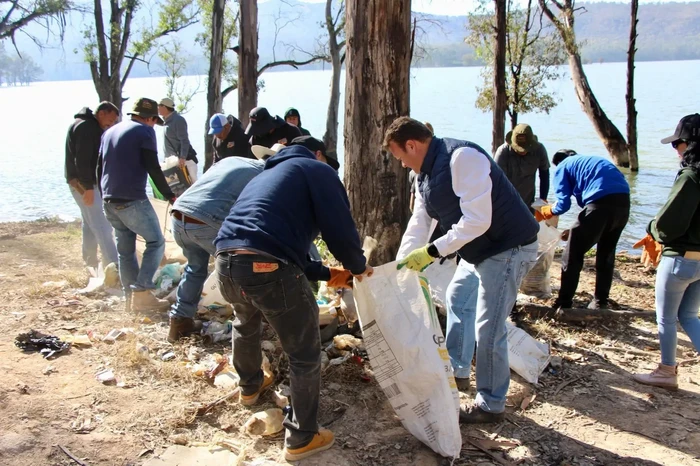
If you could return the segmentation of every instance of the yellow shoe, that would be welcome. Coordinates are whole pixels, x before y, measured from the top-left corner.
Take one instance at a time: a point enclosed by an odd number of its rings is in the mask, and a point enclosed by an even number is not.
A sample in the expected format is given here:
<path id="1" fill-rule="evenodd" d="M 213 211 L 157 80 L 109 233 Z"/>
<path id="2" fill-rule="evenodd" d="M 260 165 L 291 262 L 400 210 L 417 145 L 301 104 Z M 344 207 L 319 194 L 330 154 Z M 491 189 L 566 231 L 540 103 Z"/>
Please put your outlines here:
<path id="1" fill-rule="evenodd" d="M 269 375 L 265 375 L 262 385 L 258 391 L 253 394 L 249 395 L 245 395 L 241 392 L 239 396 L 239 401 L 242 405 L 247 406 L 251 406 L 257 403 L 258 400 L 263 391 L 270 387 L 273 383 L 275 379 L 274 373 Z"/>
<path id="2" fill-rule="evenodd" d="M 292 449 L 285 447 L 284 451 L 285 459 L 290 462 L 301 460 L 320 452 L 330 449 L 334 444 L 334 434 L 329 430 L 322 427 L 316 435 L 315 435 L 310 443 L 303 447 Z"/>

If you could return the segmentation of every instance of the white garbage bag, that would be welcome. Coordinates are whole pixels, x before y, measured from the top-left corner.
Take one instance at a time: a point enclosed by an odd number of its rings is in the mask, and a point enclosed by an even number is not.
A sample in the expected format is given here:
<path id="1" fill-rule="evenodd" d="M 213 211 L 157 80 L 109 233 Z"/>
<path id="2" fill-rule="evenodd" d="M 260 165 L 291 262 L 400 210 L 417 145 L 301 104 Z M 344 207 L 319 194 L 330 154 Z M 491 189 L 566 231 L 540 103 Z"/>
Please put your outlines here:
<path id="1" fill-rule="evenodd" d="M 535 339 L 526 332 L 509 322 L 506 322 L 509 357 L 509 365 L 511 369 L 530 383 L 535 384 L 538 382 L 538 378 L 550 362 L 550 357 L 548 345 Z"/>
<path id="2" fill-rule="evenodd" d="M 224 298 L 219 289 L 218 282 L 217 271 L 215 270 L 208 277 L 204 284 L 202 293 L 199 305 L 204 307 L 215 306 L 221 307 L 227 305 L 227 302 Z"/>
<path id="3" fill-rule="evenodd" d="M 551 279 L 549 271 L 554 258 L 556 246 L 560 243 L 561 234 L 558 229 L 548 224 L 544 221 L 539 222 L 540 228 L 538 235 L 538 252 L 537 261 L 534 266 L 523 279 L 520 288 L 521 293 L 543 299 L 551 297 Z"/>
<path id="4" fill-rule="evenodd" d="M 366 347 L 375 377 L 405 428 L 440 455 L 453 458 L 459 457 L 462 443 L 458 417 L 459 407 L 459 397 L 444 339 L 431 297 L 428 281 L 424 276 L 406 269 L 396 270 L 397 263 L 393 262 L 374 269 L 374 275 L 354 284 L 354 296 Z"/>

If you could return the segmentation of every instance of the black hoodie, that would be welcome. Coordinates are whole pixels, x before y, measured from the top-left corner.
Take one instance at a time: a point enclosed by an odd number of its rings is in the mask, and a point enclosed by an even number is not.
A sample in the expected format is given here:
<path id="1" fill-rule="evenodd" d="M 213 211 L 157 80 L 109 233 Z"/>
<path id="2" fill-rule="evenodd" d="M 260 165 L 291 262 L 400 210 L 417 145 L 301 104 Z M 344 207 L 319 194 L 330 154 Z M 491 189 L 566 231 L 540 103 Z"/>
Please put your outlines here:
<path id="1" fill-rule="evenodd" d="M 76 179 L 85 190 L 92 190 L 97 183 L 96 176 L 97 161 L 101 138 L 103 132 L 91 109 L 84 107 L 81 111 L 74 115 L 75 120 L 68 129 L 65 148 L 65 176 L 67 183 Z"/>
<path id="2" fill-rule="evenodd" d="M 302 123 L 299 111 L 295 108 L 291 107 L 285 113 L 284 117 L 285 121 L 290 116 L 296 116 L 298 119 L 298 123 L 297 127 L 298 127 L 302 134 L 302 136 L 309 136 L 311 135 L 309 131 L 302 127 Z"/>

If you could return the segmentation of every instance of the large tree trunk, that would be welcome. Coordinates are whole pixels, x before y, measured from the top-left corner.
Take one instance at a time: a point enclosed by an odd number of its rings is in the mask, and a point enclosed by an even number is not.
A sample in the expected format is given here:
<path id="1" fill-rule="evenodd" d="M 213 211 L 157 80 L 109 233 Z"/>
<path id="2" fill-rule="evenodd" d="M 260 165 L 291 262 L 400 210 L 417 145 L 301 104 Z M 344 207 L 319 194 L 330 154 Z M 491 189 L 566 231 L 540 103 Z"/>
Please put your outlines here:
<path id="1" fill-rule="evenodd" d="M 505 115 L 507 108 L 506 85 L 505 77 L 506 65 L 506 13 L 507 9 L 506 0 L 495 0 L 495 13 L 496 25 L 494 41 L 494 52 L 493 109 L 492 146 L 492 153 L 496 152 L 497 148 L 503 144 L 505 131 Z"/>
<path id="2" fill-rule="evenodd" d="M 379 244 L 373 255 L 373 262 L 380 264 L 394 260 L 400 244 L 401 236 L 409 217 L 409 193 L 407 171 L 390 154 L 382 150 L 383 133 L 395 118 L 409 114 L 410 25 L 411 17 L 411 0 L 348 0 L 346 6 L 346 78 L 344 138 L 345 146 L 345 184 L 348 191 L 352 212 L 361 236 L 372 236 Z"/>
<path id="3" fill-rule="evenodd" d="M 257 106 L 257 80 L 258 72 L 257 65 L 258 59 L 257 0 L 240 0 L 240 41 L 238 75 L 238 110 L 239 118 L 244 126 L 248 124 L 249 114 L 251 110 Z"/>
<path id="4" fill-rule="evenodd" d="M 205 156 L 204 172 L 207 171 L 213 163 L 213 157 L 212 136 L 208 135 L 209 125 L 209 120 L 211 116 L 222 111 L 223 96 L 221 91 L 223 58 L 225 0 L 213 0 L 212 17 L 212 22 L 210 58 L 208 78 L 207 99 L 207 117 L 205 125 Z"/>
<path id="5" fill-rule="evenodd" d="M 338 114 L 339 110 L 340 92 L 341 65 L 340 48 L 337 40 L 336 25 L 334 22 L 332 12 L 332 0 L 326 0 L 326 26 L 329 36 L 329 51 L 331 59 L 332 73 L 332 77 L 330 91 L 330 99 L 327 111 L 326 126 L 326 130 L 323 139 L 324 144 L 329 152 L 337 153 L 338 132 L 339 118 Z"/>
<path id="6" fill-rule="evenodd" d="M 627 92 L 626 96 L 627 114 L 627 135 L 628 149 L 630 169 L 635 172 L 639 170 L 639 166 L 637 148 L 637 121 L 636 100 L 634 96 L 634 76 L 637 30 L 638 18 L 637 20 L 638 10 L 638 0 L 631 0 L 631 18 L 630 35 L 627 65 Z"/>
<path id="7" fill-rule="evenodd" d="M 614 124 L 607 116 L 600 105 L 591 89 L 584 71 L 574 30 L 575 13 L 574 0 L 563 0 L 559 2 L 553 2 L 562 13 L 561 19 L 555 15 L 549 6 L 547 0 L 538 0 L 541 8 L 544 13 L 557 29 L 564 44 L 565 49 L 569 58 L 569 63 L 577 97 L 584 111 L 593 125 L 599 137 L 616 165 L 629 168 L 628 147 L 624 137 Z"/>

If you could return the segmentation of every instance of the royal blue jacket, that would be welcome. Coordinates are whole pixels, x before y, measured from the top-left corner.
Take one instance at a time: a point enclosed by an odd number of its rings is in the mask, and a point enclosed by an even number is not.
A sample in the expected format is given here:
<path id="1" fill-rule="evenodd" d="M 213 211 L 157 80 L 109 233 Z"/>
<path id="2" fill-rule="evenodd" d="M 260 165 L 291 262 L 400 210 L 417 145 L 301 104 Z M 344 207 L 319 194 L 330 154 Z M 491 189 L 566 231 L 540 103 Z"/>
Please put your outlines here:
<path id="1" fill-rule="evenodd" d="M 578 205 L 582 207 L 608 195 L 615 194 L 629 194 L 630 190 L 627 182 L 622 173 L 608 160 L 602 157 L 596 156 L 575 155 L 568 157 L 557 166 L 554 177 L 556 204 L 552 209 L 553 215 L 560 215 L 568 211 L 571 206 L 571 195 L 575 196 Z"/>

